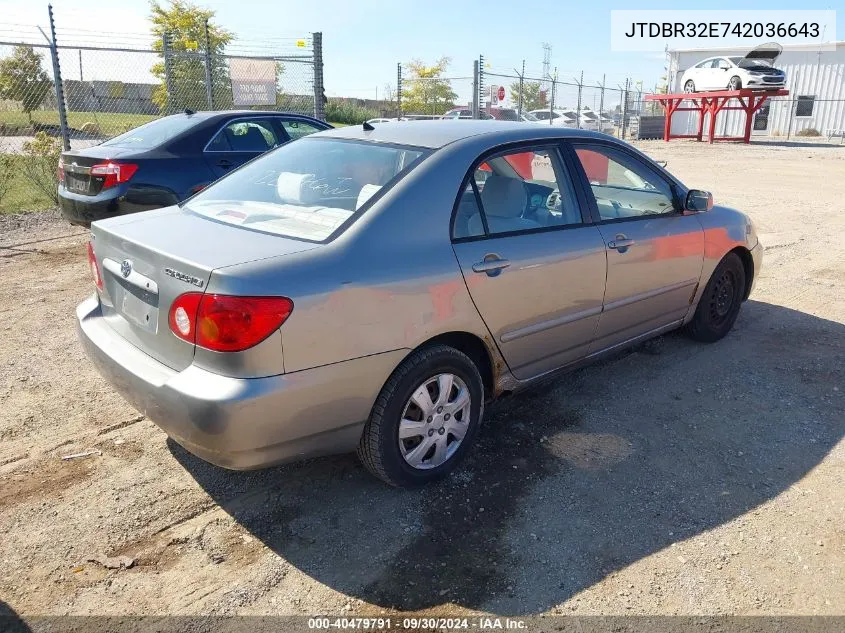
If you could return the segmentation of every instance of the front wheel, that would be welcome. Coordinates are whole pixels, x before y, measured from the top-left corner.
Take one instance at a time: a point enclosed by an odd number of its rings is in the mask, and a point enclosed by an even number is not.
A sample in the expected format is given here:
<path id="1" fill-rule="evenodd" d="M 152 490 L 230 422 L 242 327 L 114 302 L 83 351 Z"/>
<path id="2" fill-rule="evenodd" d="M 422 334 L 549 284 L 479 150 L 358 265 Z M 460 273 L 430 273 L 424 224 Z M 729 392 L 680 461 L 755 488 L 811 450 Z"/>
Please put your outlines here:
<path id="1" fill-rule="evenodd" d="M 693 339 L 708 343 L 720 340 L 731 330 L 739 313 L 745 290 L 745 269 L 738 255 L 734 253 L 728 253 L 715 269 L 703 292 L 695 313 L 692 319 L 686 326 L 686 332 Z"/>
<path id="2" fill-rule="evenodd" d="M 728 90 L 740 90 L 742 87 L 742 82 L 739 76 L 733 76 L 730 80 L 728 86 Z"/>
<path id="3" fill-rule="evenodd" d="M 685 83 L 684 88 L 684 92 L 688 93 L 692 93 L 696 92 L 695 84 L 694 84 L 693 80 L 689 80 Z"/>
<path id="4" fill-rule="evenodd" d="M 443 345 L 436 345 L 415 351 L 396 369 L 379 394 L 360 440 L 357 453 L 365 467 L 377 477 L 394 486 L 410 487 L 424 484 L 449 474 L 462 460 L 476 437 L 483 412 L 484 386 L 478 369 L 471 359 L 456 349 Z"/>

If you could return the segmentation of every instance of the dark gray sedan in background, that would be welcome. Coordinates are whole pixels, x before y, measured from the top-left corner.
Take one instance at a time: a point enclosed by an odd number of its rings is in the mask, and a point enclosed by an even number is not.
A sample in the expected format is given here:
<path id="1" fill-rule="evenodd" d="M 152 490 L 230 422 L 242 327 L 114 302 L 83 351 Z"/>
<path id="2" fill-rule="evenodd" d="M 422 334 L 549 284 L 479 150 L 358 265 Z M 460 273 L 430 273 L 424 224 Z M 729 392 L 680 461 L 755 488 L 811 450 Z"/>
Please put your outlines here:
<path id="1" fill-rule="evenodd" d="M 486 402 L 560 369 L 570 368 L 680 326 L 698 341 L 713 342 L 728 334 L 759 273 L 763 249 L 746 215 L 714 204 L 709 193 L 689 189 L 636 149 L 607 136 L 586 131 L 491 121 L 439 121 L 345 128 L 318 133 L 283 146 L 245 165 L 179 206 L 93 223 L 89 255 L 97 292 L 77 308 L 80 336 L 92 361 L 121 394 L 189 451 L 220 466 L 245 470 L 316 455 L 356 450 L 368 469 L 388 483 L 405 486 L 424 483 L 450 472 L 467 453 L 479 431 Z"/>

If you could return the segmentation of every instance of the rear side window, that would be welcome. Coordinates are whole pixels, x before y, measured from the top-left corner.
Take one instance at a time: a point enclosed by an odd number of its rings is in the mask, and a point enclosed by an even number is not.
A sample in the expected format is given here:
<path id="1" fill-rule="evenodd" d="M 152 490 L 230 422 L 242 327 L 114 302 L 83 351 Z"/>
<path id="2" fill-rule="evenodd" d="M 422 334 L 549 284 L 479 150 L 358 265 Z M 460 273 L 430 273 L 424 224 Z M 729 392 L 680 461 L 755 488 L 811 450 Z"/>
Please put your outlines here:
<path id="1" fill-rule="evenodd" d="M 359 211 L 363 210 L 372 197 L 390 188 L 410 171 L 430 151 L 422 148 L 357 141 L 306 137 L 295 143 L 287 144 L 254 160 L 208 187 L 187 202 L 185 208 L 218 221 L 288 237 L 320 242 L 328 239 Z"/>
<path id="2" fill-rule="evenodd" d="M 159 146 L 196 125 L 200 120 L 188 115 L 180 114 L 162 118 L 152 121 L 106 141 L 100 145 L 105 146 L 129 147 L 141 150 L 151 149 Z"/>
<path id="3" fill-rule="evenodd" d="M 270 119 L 240 119 L 231 122 L 218 132 L 206 148 L 206 151 L 215 152 L 264 152 L 278 144 L 279 140 L 274 128 L 273 123 Z"/>

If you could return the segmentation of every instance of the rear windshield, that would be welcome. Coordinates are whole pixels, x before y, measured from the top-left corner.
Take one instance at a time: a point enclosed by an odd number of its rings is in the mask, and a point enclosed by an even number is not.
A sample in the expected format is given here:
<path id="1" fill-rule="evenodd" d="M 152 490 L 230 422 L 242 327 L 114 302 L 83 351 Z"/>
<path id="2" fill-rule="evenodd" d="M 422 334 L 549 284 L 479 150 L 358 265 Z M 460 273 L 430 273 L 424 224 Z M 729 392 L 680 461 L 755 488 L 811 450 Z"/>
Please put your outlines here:
<path id="1" fill-rule="evenodd" d="M 387 190 L 402 178 L 430 152 L 423 148 L 324 138 L 303 138 L 265 154 L 212 185 L 185 203 L 186 209 L 218 221 L 288 237 L 320 242 L 329 239 L 343 224 L 364 207 L 373 196 Z"/>
<path id="2" fill-rule="evenodd" d="M 125 133 L 105 141 L 100 145 L 107 146 L 129 147 L 144 150 L 156 147 L 189 129 L 198 123 L 198 119 L 183 114 L 166 117 L 149 122 Z"/>

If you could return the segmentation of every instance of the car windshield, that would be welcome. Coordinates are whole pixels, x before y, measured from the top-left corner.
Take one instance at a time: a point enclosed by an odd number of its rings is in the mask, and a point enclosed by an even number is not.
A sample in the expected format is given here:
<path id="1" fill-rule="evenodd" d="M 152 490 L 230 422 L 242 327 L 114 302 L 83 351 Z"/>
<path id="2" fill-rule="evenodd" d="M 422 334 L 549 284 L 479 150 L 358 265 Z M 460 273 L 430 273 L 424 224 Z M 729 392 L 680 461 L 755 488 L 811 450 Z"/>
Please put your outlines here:
<path id="1" fill-rule="evenodd" d="M 198 123 L 198 119 L 189 115 L 179 114 L 158 119 L 140 126 L 106 141 L 100 145 L 105 146 L 128 147 L 144 150 L 156 147 L 191 128 Z"/>
<path id="2" fill-rule="evenodd" d="M 431 152 L 423 148 L 324 138 L 303 138 L 262 156 L 215 183 L 185 203 L 184 208 L 218 221 L 288 237 L 313 241 L 325 241 L 357 212 L 363 211 L 368 201 L 377 194 L 390 188 Z"/>
<path id="3" fill-rule="evenodd" d="M 524 112 L 522 115 L 523 119 L 529 121 L 539 121 L 539 119 L 534 115 L 528 112 Z"/>

